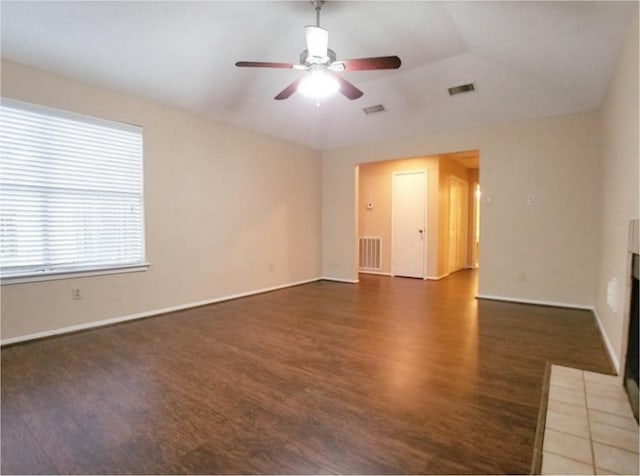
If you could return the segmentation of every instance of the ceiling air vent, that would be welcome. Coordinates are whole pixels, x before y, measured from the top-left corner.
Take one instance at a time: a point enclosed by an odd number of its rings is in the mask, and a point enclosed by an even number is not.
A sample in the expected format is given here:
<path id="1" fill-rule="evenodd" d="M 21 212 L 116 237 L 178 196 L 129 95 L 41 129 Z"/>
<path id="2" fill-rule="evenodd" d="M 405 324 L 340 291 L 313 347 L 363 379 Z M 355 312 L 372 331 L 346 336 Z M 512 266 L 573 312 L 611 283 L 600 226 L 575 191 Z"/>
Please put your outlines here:
<path id="1" fill-rule="evenodd" d="M 363 111 L 368 115 L 385 111 L 385 107 L 381 104 L 377 104 L 379 105 L 375 105 L 363 108 Z"/>
<path id="2" fill-rule="evenodd" d="M 475 91 L 475 85 L 472 83 L 462 85 L 458 86 L 449 88 L 448 89 L 450 96 Z"/>

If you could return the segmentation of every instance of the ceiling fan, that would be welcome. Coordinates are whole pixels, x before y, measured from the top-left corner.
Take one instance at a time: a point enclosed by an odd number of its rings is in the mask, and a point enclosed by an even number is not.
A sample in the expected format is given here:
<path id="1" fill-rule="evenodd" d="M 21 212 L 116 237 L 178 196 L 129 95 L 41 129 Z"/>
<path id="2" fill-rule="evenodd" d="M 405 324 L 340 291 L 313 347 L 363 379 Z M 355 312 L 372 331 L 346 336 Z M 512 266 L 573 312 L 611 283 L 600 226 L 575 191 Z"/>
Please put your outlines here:
<path id="1" fill-rule="evenodd" d="M 320 26 L 320 11 L 325 0 L 315 0 L 311 2 L 316 12 L 316 26 L 305 26 L 305 33 L 307 48 L 300 54 L 300 64 L 269 62 L 241 61 L 234 63 L 238 67 L 251 67 L 289 69 L 305 71 L 309 74 L 294 81 L 273 98 L 279 100 L 288 99 L 294 92 L 299 91 L 304 94 L 319 99 L 339 90 L 348 99 L 353 100 L 362 96 L 363 92 L 351 83 L 337 74 L 343 71 L 359 71 L 393 69 L 398 69 L 402 63 L 398 56 L 390 56 L 363 58 L 344 60 L 336 60 L 336 53 L 328 47 L 328 31 Z"/>

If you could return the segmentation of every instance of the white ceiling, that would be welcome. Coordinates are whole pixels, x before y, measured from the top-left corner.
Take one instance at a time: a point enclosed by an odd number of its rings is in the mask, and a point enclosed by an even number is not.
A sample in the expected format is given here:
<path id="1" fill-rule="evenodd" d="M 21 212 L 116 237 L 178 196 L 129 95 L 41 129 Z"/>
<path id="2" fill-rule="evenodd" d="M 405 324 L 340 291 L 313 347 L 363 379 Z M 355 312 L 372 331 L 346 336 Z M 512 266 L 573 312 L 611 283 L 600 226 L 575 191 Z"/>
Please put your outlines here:
<path id="1" fill-rule="evenodd" d="M 235 68 L 237 60 L 296 62 L 305 46 L 303 26 L 315 23 L 315 12 L 308 1 L 216 2 L 1 2 L 2 57 L 109 88 L 147 97 L 223 121 L 320 149 L 391 139 L 454 127 L 473 126 L 598 109 L 634 2 L 408 2 L 330 1 L 322 8 L 321 25 L 329 30 L 329 45 L 340 59 L 398 54 L 402 60 L 400 71 L 346 72 L 344 76 L 364 92 L 364 96 L 352 102 L 338 94 L 319 105 L 297 94 L 282 102 L 272 98 L 304 71 Z M 477 92 L 449 98 L 447 88 L 474 81 Z M 366 116 L 362 107 L 383 103 L 387 112 Z"/>

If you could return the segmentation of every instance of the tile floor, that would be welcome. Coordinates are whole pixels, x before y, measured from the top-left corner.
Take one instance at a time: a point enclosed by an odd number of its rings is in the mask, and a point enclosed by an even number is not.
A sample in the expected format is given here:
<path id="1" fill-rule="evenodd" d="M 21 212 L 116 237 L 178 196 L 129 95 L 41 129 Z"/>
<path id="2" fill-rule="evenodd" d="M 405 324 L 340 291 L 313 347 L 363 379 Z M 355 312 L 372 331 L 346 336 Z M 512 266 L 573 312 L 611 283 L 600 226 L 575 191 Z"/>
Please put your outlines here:
<path id="1" fill-rule="evenodd" d="M 576 474 L 595 475 L 606 474 L 639 474 L 639 428 L 633 416 L 630 404 L 618 378 L 611 376 L 560 366 L 552 365 L 543 446 L 541 474 L 545 475 Z"/>

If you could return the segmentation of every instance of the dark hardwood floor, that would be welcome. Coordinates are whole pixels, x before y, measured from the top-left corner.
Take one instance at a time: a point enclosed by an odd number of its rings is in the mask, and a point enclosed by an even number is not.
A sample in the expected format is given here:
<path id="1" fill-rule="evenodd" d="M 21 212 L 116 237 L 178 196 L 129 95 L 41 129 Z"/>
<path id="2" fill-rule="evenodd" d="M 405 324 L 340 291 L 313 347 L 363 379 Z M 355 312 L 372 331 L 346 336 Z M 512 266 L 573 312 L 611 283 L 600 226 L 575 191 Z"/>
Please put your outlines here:
<path id="1" fill-rule="evenodd" d="M 529 473 L 546 361 L 601 372 L 612 370 L 591 312 L 475 300 L 477 273 L 466 270 L 439 282 L 362 275 L 360 285 L 321 282 L 105 328 L 2 348 L 1 431 L 2 473 L 297 473 L 440 473 Z"/>

